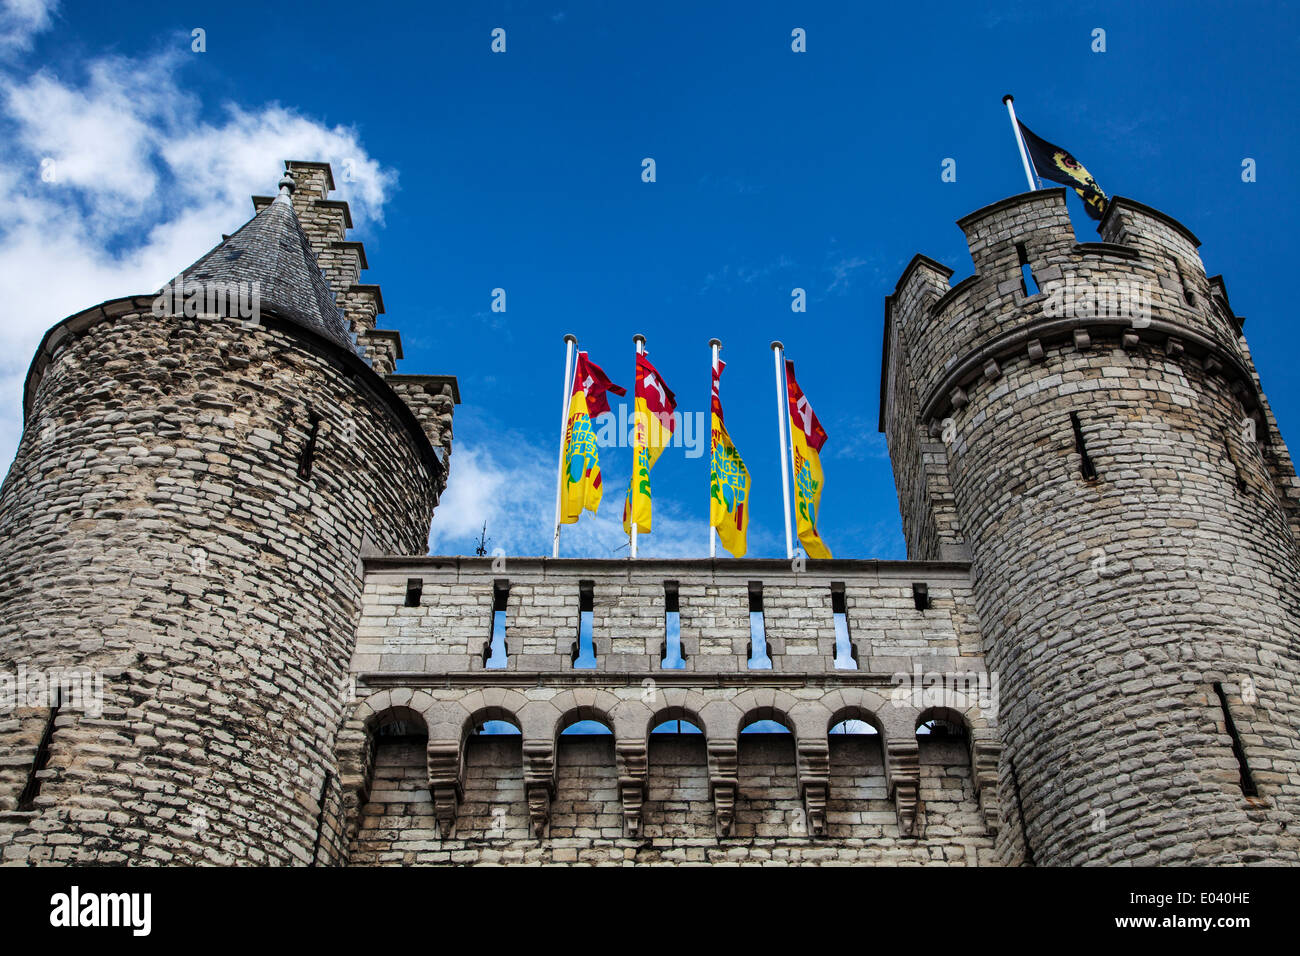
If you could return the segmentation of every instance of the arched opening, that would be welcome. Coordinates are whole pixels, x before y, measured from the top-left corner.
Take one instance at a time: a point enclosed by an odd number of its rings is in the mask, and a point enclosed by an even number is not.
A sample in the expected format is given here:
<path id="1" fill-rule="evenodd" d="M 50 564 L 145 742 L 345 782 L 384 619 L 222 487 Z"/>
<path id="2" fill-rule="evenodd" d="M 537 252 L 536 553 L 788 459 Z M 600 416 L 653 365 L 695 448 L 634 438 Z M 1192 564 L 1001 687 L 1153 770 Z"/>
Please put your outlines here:
<path id="1" fill-rule="evenodd" d="M 499 841 L 528 839 L 530 835 L 523 776 L 522 737 L 518 717 L 503 708 L 489 708 L 473 714 L 467 722 L 463 744 L 464 776 L 463 798 L 458 812 L 457 839 Z"/>
<path id="2" fill-rule="evenodd" d="M 735 839 L 774 840 L 790 837 L 803 838 L 808 837 L 808 825 L 798 791 L 796 754 L 793 724 L 785 714 L 772 708 L 759 708 L 747 714 L 741 723 L 737 752 L 738 795 L 733 832 Z"/>
<path id="3" fill-rule="evenodd" d="M 581 707 L 568 712 L 560 721 L 555 750 L 556 790 L 552 804 L 550 834 L 551 839 L 584 839 L 592 841 L 616 839 L 623 835 L 622 809 L 614 747 L 613 723 L 607 714 L 595 708 Z"/>
<path id="4" fill-rule="evenodd" d="M 350 863 L 354 865 L 400 864 L 413 845 L 438 839 L 438 833 L 428 781 L 427 729 L 422 716 L 406 707 L 393 707 L 371 718 L 367 726 L 369 741 L 368 753 L 369 779 L 368 798 L 360 813 L 358 831 L 351 850 Z"/>
<path id="5" fill-rule="evenodd" d="M 960 712 L 944 707 L 929 708 L 918 717 L 916 731 L 918 738 L 930 737 L 933 741 L 944 737 L 953 740 L 965 740 L 969 734 L 965 718 Z"/>
<path id="6" fill-rule="evenodd" d="M 960 836 L 983 840 L 987 837 L 972 780 L 970 748 L 970 728 L 964 715 L 959 711 L 944 706 L 925 709 L 916 719 L 916 736 L 919 752 L 920 789 L 919 793 L 926 828 L 942 823 Z"/>
<path id="7" fill-rule="evenodd" d="M 651 719 L 647 753 L 647 797 L 643 812 L 643 836 L 652 839 L 696 839 L 713 837 L 713 811 L 710 791 L 706 739 L 701 719 L 688 709 L 673 707 L 659 712 Z"/>
<path id="8" fill-rule="evenodd" d="M 878 837 L 884 836 L 884 826 L 870 821 L 889 821 L 895 807 L 889 798 L 879 720 L 871 712 L 859 707 L 847 707 L 833 714 L 828 721 L 829 790 L 826 811 L 827 836 L 831 838 Z"/>

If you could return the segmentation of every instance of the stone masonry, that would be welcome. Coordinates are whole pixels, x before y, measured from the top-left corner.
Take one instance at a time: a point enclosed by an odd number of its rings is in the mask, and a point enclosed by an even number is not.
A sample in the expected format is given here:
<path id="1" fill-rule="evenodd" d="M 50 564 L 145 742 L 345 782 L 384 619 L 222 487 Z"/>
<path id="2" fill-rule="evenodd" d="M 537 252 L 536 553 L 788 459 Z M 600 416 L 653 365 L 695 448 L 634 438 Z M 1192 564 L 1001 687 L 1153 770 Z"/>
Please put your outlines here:
<path id="1" fill-rule="evenodd" d="M 23 439 L 0 493 L 0 864 L 558 865 L 813 864 L 969 865 L 1299 862 L 1300 485 L 1220 277 L 1206 277 L 1194 235 L 1166 215 L 1125 198 L 1112 199 L 1096 242 L 1077 242 L 1059 189 L 1011 197 L 961 219 L 976 270 L 953 286 L 950 268 L 917 255 L 886 302 L 880 424 L 890 446 L 909 561 L 608 560 L 428 557 L 427 532 L 451 462 L 455 377 L 396 373 L 404 355 L 378 286 L 360 281 L 368 263 L 326 163 L 290 161 L 276 195 L 254 198 L 255 217 L 157 293 L 108 301 L 63 320 L 46 334 L 26 380 Z"/>
<path id="2" fill-rule="evenodd" d="M 1294 862 L 1300 859 L 1298 735 L 1300 731 L 1300 552 L 1295 531 L 1300 488 L 1220 278 L 1206 278 L 1194 236 L 1171 218 L 1131 200 L 1114 198 L 1100 226 L 1102 243 L 1077 243 L 1066 212 L 1064 189 L 1015 196 L 962 219 L 976 273 L 950 288 L 949 269 L 918 255 L 887 300 L 881 426 L 888 436 L 910 555 L 969 555 L 973 596 L 989 666 L 1002 678 L 1000 799 L 1009 823 L 998 835 L 1003 860 L 1052 864 Z"/>
<path id="3" fill-rule="evenodd" d="M 344 793 L 341 828 L 356 863 L 788 861 L 994 863 L 993 838 L 1000 821 L 996 792 L 996 685 L 988 684 L 965 564 L 829 561 L 802 572 L 781 561 L 654 561 L 368 557 L 354 660 L 358 704 L 341 737 Z M 751 594 L 760 593 L 770 671 L 750 670 Z M 676 595 L 684 669 L 665 669 L 667 595 Z M 583 592 L 590 593 L 595 667 L 575 668 Z M 504 594 L 506 666 L 488 668 L 494 613 Z M 841 596 L 853 657 L 836 654 L 835 605 Z M 564 735 L 575 721 L 599 721 L 608 735 Z M 741 733 L 759 719 L 780 722 L 790 733 Z M 699 729 L 697 735 L 664 733 L 661 725 L 680 719 Z M 484 721 L 506 721 L 516 734 L 480 734 Z M 865 734 L 829 733 L 847 720 L 863 722 Z M 396 715 L 402 734 L 385 736 L 384 725 Z M 916 733 L 937 718 L 941 733 Z"/>

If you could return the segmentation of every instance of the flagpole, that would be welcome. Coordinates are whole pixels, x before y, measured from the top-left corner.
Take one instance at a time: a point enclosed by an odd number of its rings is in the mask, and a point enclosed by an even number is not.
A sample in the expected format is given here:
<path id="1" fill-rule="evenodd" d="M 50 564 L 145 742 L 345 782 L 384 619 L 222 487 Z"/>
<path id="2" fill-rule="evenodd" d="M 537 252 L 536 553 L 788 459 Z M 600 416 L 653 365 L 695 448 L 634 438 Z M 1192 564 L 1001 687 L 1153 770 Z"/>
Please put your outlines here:
<path id="1" fill-rule="evenodd" d="M 629 495 L 630 550 L 630 558 L 634 560 L 637 556 L 637 534 L 635 490 L 636 467 L 635 456 L 637 451 L 634 438 L 634 459 L 632 473 L 632 484 Z M 635 368 L 634 373 L 633 406 L 634 436 L 636 435 L 636 417 L 638 413 L 635 402 L 638 383 L 639 368 Z M 645 337 L 639 333 L 634 335 L 634 342 L 637 355 L 644 354 Z"/>
<path id="2" fill-rule="evenodd" d="M 566 352 L 565 371 L 560 434 L 560 442 L 555 511 L 555 522 L 553 542 L 553 558 L 558 558 L 561 527 L 565 440 L 567 431 L 568 412 L 571 401 L 574 370 L 573 366 L 575 349 L 578 339 L 571 333 L 565 334 Z"/>
<path id="3" fill-rule="evenodd" d="M 1006 104 L 1024 168 L 1030 191 L 1036 191 L 1037 188 L 1032 167 L 1016 115 L 1013 104 L 1013 98 L 1012 94 L 1006 94 L 1002 100 Z"/>
<path id="4" fill-rule="evenodd" d="M 709 343 L 711 350 L 711 377 L 710 420 L 712 416 L 712 402 L 713 376 L 716 375 L 720 351 L 722 343 L 716 338 L 712 338 Z M 710 559 L 716 559 L 717 532 L 711 521 L 712 506 L 710 503 L 709 548 Z"/>
<path id="5" fill-rule="evenodd" d="M 784 373 L 783 344 L 779 341 L 773 341 L 770 346 L 774 353 L 778 423 L 784 511 L 783 510 L 787 551 L 787 559 L 792 559 L 794 555 L 791 524 L 790 481 L 790 460 L 787 454 L 788 443 L 787 434 L 787 404 L 784 394 Z"/>

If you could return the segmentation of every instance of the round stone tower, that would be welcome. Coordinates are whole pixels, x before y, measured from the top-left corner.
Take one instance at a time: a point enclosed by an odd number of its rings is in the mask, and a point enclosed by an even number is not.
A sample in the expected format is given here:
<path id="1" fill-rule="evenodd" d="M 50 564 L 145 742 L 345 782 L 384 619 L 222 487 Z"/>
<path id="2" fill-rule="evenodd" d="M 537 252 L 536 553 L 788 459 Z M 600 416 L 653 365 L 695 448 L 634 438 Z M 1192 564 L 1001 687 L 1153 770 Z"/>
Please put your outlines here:
<path id="1" fill-rule="evenodd" d="M 976 274 L 950 288 L 951 270 L 918 255 L 886 302 L 881 428 L 888 434 L 910 557 L 970 560 L 986 653 L 1001 682 L 999 794 L 1006 822 L 999 834 L 999 853 L 1006 861 L 1052 864 L 1295 862 L 1300 859 L 1300 696 L 1300 486 L 1220 279 L 1206 277 L 1195 236 L 1173 219 L 1133 201 L 1115 197 L 1100 225 L 1101 242 L 1077 243 L 1060 188 L 1015 196 L 962 218 Z"/>
<path id="2" fill-rule="evenodd" d="M 427 377 L 389 375 L 395 332 L 374 332 L 376 288 L 354 284 L 365 252 L 344 238 L 347 204 L 328 200 L 329 166 L 300 162 L 275 198 L 254 199 L 261 211 L 157 295 L 112 300 L 63 320 L 48 332 L 27 376 L 24 436 L 0 494 L 0 677 L 8 676 L 17 706 L 0 715 L 0 857 L 6 862 L 306 864 L 320 858 L 322 804 L 336 782 L 333 741 L 351 694 L 345 680 L 356 628 L 362 550 L 421 554 L 444 475 L 449 424 L 411 411 L 440 404 L 404 400 L 403 393 L 429 393 Z"/>

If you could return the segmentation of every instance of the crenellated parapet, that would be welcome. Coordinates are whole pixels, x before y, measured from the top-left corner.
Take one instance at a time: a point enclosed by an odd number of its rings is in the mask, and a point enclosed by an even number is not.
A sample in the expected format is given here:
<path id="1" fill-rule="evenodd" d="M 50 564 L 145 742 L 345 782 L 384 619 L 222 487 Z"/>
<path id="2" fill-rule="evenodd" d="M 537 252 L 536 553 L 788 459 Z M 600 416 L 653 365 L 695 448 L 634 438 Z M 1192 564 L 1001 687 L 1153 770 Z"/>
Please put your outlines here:
<path id="1" fill-rule="evenodd" d="M 367 557 L 365 595 L 352 670 L 360 702 L 350 724 L 365 727 L 393 708 L 419 710 L 429 771 L 427 787 L 440 838 L 428 855 L 525 847 L 539 859 L 560 863 L 571 846 L 592 853 L 698 846 L 733 853 L 788 840 L 823 846 L 821 859 L 854 859 L 875 854 L 945 853 L 949 842 L 988 849 L 996 823 L 996 801 L 986 787 L 990 759 L 996 767 L 998 678 L 988 673 L 980 653 L 966 565 L 952 563 L 829 561 L 808 573 L 780 561 L 637 561 L 518 558 L 495 559 L 393 557 Z M 391 841 L 392 792 L 372 803 L 379 816 L 354 842 L 354 855 L 364 863 Z M 410 758 L 392 750 L 376 772 L 381 779 L 410 780 Z M 608 747 L 564 733 L 577 722 L 597 723 L 608 731 Z M 664 803 L 666 791 L 680 792 L 692 808 L 680 822 Z M 514 739 L 482 734 L 487 722 L 503 722 L 516 730 Z M 756 721 L 771 721 L 789 734 L 746 733 Z M 658 733 L 677 721 L 695 729 L 694 738 Z M 870 729 L 864 737 L 839 735 L 845 720 Z M 951 824 L 952 800 L 964 801 L 958 829 Z M 924 735 L 935 719 L 952 738 Z M 761 595 L 761 624 L 753 622 L 755 595 Z M 927 813 L 937 828 L 933 839 L 926 837 Z M 366 803 L 359 791 L 347 805 Z"/>
<path id="2" fill-rule="evenodd" d="M 971 401 L 981 388 L 997 380 L 1008 362 L 1041 360 L 1045 350 L 1061 343 L 1081 351 L 1115 344 L 1125 348 L 1154 347 L 1223 375 L 1250 414 L 1258 411 L 1258 399 L 1247 359 L 1239 345 L 1240 325 L 1228 308 L 1221 280 L 1212 284 L 1199 260 L 1196 237 L 1170 217 L 1123 197 L 1113 198 L 1100 228 L 1103 242 L 1078 243 L 1066 209 L 1064 188 L 1023 193 L 986 207 L 958 221 L 967 238 L 976 272 L 950 287 L 943 267 L 920 257 L 908 267 L 888 305 L 887 336 L 896 336 L 906 356 L 918 413 L 928 432 L 938 435 L 944 418 Z M 896 373 L 885 367 L 884 380 Z"/>
<path id="3" fill-rule="evenodd" d="M 1291 807 L 1300 779 L 1284 752 L 1298 731 L 1292 678 L 1300 627 L 1300 482 L 1272 415 L 1221 277 L 1207 277 L 1193 233 L 1166 214 L 1120 196 L 1110 201 L 1095 243 L 1077 241 L 1060 188 L 1013 196 L 960 219 L 974 265 L 974 274 L 952 285 L 947 268 L 918 255 L 886 302 L 880 426 L 887 435 L 910 557 L 967 553 L 984 654 L 1005 688 L 996 753 L 972 739 L 969 753 L 981 813 L 1005 861 L 1052 864 L 1292 862 L 1299 852 Z M 901 822 L 924 819 L 924 781 L 912 783 L 910 741 L 894 739 L 891 785 Z M 1153 759 L 1153 739 L 1178 759 Z"/>

